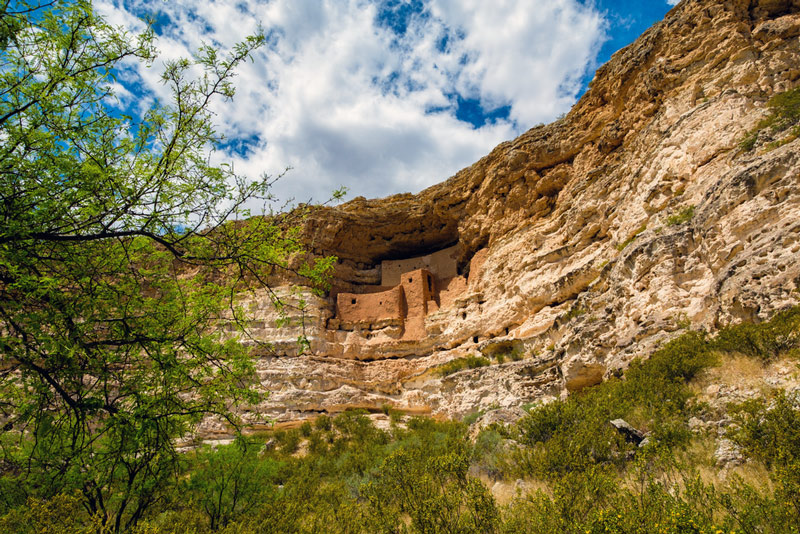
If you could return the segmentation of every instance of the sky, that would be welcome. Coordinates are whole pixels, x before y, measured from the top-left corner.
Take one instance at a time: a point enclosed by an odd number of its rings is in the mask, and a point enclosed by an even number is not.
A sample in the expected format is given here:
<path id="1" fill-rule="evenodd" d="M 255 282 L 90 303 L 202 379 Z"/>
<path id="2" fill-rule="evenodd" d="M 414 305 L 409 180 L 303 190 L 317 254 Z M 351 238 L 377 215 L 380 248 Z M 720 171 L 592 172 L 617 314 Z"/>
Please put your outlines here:
<path id="1" fill-rule="evenodd" d="M 275 177 L 288 167 L 290 171 L 274 185 L 274 193 L 284 201 L 326 201 L 338 187 L 347 187 L 347 199 L 357 196 L 376 197 L 420 190 L 444 180 L 487 154 L 498 144 L 567 112 L 586 88 L 596 68 L 666 14 L 677 0 L 300 0 L 95 0 L 95 7 L 110 23 L 140 32 L 145 17 L 155 21 L 160 60 L 187 57 L 204 42 L 225 51 L 261 26 L 267 34 L 267 45 L 253 53 L 253 61 L 241 66 L 235 79 L 236 95 L 232 102 L 214 102 L 216 127 L 226 138 L 213 160 L 232 164 L 237 173 L 256 178 L 265 173 Z M 136 64 L 119 75 L 117 97 L 129 111 L 143 110 L 156 99 L 168 100 L 168 90 L 159 82 L 159 63 L 149 68 Z"/>

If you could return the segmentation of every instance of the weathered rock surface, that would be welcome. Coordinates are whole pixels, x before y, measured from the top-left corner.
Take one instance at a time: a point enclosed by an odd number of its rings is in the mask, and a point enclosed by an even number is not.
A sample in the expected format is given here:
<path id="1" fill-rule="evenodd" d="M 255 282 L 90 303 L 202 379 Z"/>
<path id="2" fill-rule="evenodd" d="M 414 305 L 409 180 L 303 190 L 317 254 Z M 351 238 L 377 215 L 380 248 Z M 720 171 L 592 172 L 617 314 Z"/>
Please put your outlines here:
<path id="1" fill-rule="evenodd" d="M 762 144 L 749 153 L 739 149 L 740 140 L 764 115 L 769 96 L 800 86 L 800 0 L 686 0 L 598 71 L 591 87 L 564 119 L 529 131 L 442 183 L 421 192 L 373 200 L 357 199 L 340 206 L 316 210 L 304 229 L 314 251 L 340 257 L 333 293 L 327 298 L 308 296 L 304 325 L 276 328 L 274 314 L 267 302 L 252 302 L 258 316 L 251 335 L 274 344 L 258 361 L 259 380 L 271 396 L 261 405 L 245 409 L 254 422 L 268 415 L 280 423 L 357 406 L 378 412 L 384 404 L 412 412 L 457 417 L 479 409 L 506 408 L 555 397 L 593 385 L 624 368 L 635 356 L 645 356 L 688 323 L 711 330 L 742 319 L 758 320 L 799 301 L 800 267 L 800 138 L 773 149 Z M 418 257 L 454 245 L 457 274 L 470 277 L 456 296 L 428 310 L 421 339 L 405 339 L 398 322 L 346 330 L 337 328 L 335 295 L 341 292 L 362 293 L 381 284 L 381 261 Z M 507 343 L 509 357 L 494 357 L 491 365 L 439 377 L 436 367 L 453 359 L 480 354 L 487 345 Z M 311 340 L 311 353 L 298 356 L 294 341 L 303 333 Z M 480 251 L 480 273 L 469 273 L 471 259 Z"/>

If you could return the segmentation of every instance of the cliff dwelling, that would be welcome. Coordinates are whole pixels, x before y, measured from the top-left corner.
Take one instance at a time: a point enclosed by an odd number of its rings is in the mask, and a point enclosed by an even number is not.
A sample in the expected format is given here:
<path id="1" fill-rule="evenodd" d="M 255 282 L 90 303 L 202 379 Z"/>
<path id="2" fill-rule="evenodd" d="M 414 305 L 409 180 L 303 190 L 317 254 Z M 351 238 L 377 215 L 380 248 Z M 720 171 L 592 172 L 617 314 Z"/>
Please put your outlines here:
<path id="1" fill-rule="evenodd" d="M 329 326 L 343 330 L 377 330 L 392 326 L 402 328 L 402 339 L 420 339 L 426 336 L 424 321 L 427 315 L 448 307 L 471 286 L 475 285 L 486 255 L 486 248 L 477 252 L 470 261 L 468 276 L 458 274 L 457 261 L 458 249 L 457 245 L 424 256 L 394 260 L 381 261 L 381 285 L 364 285 L 361 293 L 339 293 L 336 298 L 336 320 Z"/>

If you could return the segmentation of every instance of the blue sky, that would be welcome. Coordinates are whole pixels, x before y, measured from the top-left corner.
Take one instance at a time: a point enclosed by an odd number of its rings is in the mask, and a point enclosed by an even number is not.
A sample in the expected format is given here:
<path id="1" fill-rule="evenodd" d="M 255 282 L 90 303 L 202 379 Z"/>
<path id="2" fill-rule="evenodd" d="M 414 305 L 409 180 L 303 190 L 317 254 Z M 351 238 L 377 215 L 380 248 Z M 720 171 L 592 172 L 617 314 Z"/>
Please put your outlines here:
<path id="1" fill-rule="evenodd" d="M 204 41 L 225 49 L 262 25 L 270 34 L 269 45 L 255 53 L 254 60 L 238 70 L 235 101 L 215 104 L 217 127 L 229 140 L 214 156 L 219 162 L 231 162 L 237 172 L 258 178 L 264 172 L 275 176 L 288 166 L 293 169 L 274 187 L 279 198 L 326 200 L 332 190 L 345 185 L 352 196 L 378 197 L 401 192 L 415 192 L 444 180 L 489 152 L 494 146 L 567 111 L 584 91 L 596 68 L 662 17 L 673 6 L 665 0 L 314 0 L 95 0 L 95 6 L 111 23 L 141 30 L 143 15 L 155 18 L 159 49 L 164 60 L 188 55 Z M 118 96 L 130 110 L 143 109 L 154 99 L 168 97 L 158 79 L 158 65 L 148 69 L 133 63 L 119 78 Z"/>

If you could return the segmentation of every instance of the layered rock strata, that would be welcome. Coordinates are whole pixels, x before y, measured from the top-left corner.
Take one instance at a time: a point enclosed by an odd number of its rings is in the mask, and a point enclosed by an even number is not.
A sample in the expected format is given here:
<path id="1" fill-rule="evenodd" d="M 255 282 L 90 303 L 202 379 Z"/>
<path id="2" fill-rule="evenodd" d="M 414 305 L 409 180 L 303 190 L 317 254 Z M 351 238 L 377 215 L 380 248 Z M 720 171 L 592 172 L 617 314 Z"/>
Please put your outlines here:
<path id="1" fill-rule="evenodd" d="M 273 309 L 257 298 L 251 303 L 257 315 L 251 336 L 274 343 L 257 361 L 259 380 L 270 396 L 260 405 L 247 408 L 252 423 L 268 416 L 282 423 L 354 407 L 377 411 L 387 407 L 451 417 L 479 410 L 517 407 L 592 386 L 689 326 L 712 331 L 733 321 L 762 319 L 799 301 L 800 267 L 800 140 L 787 138 L 743 151 L 739 142 L 764 117 L 770 96 L 800 86 L 800 2 L 796 0 L 684 0 L 664 19 L 599 69 L 588 91 L 564 119 L 526 132 L 446 181 L 422 192 L 372 200 L 359 198 L 340 206 L 316 210 L 304 229 L 314 251 L 340 257 L 332 292 L 326 298 L 305 294 L 306 309 L 293 326 L 276 328 Z M 435 274 L 439 288 L 425 296 L 422 308 L 412 311 L 400 276 L 410 272 Z M 489 355 L 490 365 L 442 376 L 438 367 L 452 360 L 477 355 Z M 352 316 L 344 303 L 380 293 L 393 305 L 371 304 Z M 423 258 L 444 249 L 453 262 L 439 276 Z M 309 337 L 311 350 L 299 356 L 294 342 L 301 333 Z"/>

